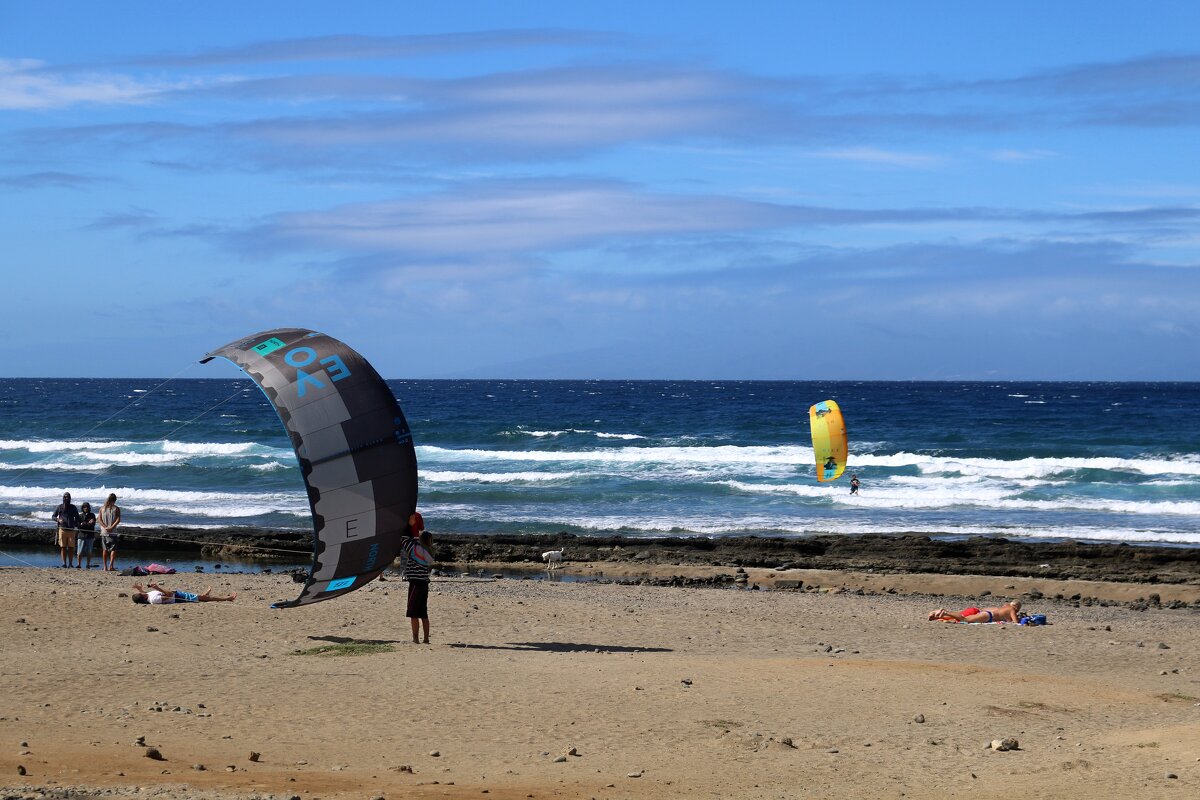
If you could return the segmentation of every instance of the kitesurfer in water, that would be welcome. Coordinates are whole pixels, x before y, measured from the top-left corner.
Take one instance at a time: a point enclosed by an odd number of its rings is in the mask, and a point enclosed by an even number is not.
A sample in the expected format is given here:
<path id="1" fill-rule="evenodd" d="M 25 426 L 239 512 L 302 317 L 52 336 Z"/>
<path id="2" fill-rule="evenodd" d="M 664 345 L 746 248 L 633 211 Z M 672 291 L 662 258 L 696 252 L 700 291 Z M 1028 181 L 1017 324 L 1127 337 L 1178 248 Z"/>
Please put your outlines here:
<path id="1" fill-rule="evenodd" d="M 423 528 L 423 520 L 419 514 L 414 512 L 410 517 L 408 535 L 401 540 L 401 551 L 404 563 L 403 572 L 404 579 L 409 582 L 406 616 L 410 619 L 412 639 L 413 643 L 422 643 L 419 634 L 423 632 L 423 642 L 428 645 L 430 624 L 428 610 L 428 598 L 431 569 L 430 565 L 424 562 L 430 557 L 432 542 L 432 534 Z M 423 548 L 426 558 L 419 559 L 413 556 L 418 546 Z"/>
<path id="2" fill-rule="evenodd" d="M 850 483 L 850 495 L 857 495 L 859 491 L 860 483 L 856 473 L 852 473 Z"/>
<path id="3" fill-rule="evenodd" d="M 236 592 L 226 596 L 218 596 L 212 595 L 212 587 L 208 587 L 203 593 L 197 594 L 179 590 L 168 590 L 155 583 L 150 582 L 148 591 L 139 584 L 134 584 L 133 588 L 137 591 L 132 595 L 133 602 L 140 604 L 167 604 L 205 602 L 224 601 L 234 601 L 236 597 Z"/>

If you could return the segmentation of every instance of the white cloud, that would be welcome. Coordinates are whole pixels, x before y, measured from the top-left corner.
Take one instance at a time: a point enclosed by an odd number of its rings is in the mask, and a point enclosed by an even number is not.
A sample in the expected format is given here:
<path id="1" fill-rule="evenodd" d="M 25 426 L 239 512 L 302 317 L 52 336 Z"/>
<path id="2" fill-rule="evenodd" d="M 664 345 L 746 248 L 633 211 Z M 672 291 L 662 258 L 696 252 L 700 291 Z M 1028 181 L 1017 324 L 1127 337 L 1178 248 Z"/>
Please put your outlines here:
<path id="1" fill-rule="evenodd" d="M 1058 154 L 1053 151 L 1041 149 L 1024 150 L 1008 149 L 1002 149 L 989 152 L 989 157 L 993 160 L 1004 162 L 1014 162 L 1018 163 L 1023 162 L 1038 161 L 1056 157 Z"/>
<path id="2" fill-rule="evenodd" d="M 179 88 L 184 84 L 140 81 L 128 75 L 108 74 L 87 74 L 71 76 L 44 70 L 42 62 L 26 59 L 0 59 L 0 110 L 37 110 L 67 107 L 80 104 L 95 104 L 112 105 L 145 103 L 162 91 Z"/>
<path id="3" fill-rule="evenodd" d="M 313 247 L 335 251 L 419 253 L 455 257 L 503 253 L 534 253 L 548 249 L 562 249 L 611 237 L 670 235 L 763 228 L 781 224 L 792 210 L 728 198 L 643 193 L 619 184 L 585 183 L 576 185 L 532 182 L 493 186 L 476 186 L 473 190 L 385 202 L 347 205 L 323 211 L 280 214 L 249 234 L 249 245 L 263 244 L 287 249 Z"/>
<path id="4" fill-rule="evenodd" d="M 916 153 L 907 153 L 866 146 L 814 151 L 813 156 L 824 159 L 848 161 L 897 167 L 916 168 L 936 166 L 945 163 L 946 159 L 940 156 Z"/>

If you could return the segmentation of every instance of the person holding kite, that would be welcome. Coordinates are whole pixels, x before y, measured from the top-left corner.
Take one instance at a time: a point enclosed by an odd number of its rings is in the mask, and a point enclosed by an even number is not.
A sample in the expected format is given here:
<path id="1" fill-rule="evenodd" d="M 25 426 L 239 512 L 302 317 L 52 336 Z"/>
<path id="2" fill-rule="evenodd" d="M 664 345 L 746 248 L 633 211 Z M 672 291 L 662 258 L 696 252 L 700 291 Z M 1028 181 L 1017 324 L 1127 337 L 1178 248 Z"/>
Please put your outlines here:
<path id="1" fill-rule="evenodd" d="M 430 641 L 430 624 L 428 610 L 428 596 L 433 558 L 431 550 L 432 534 L 423 528 L 423 520 L 419 513 L 414 512 L 409 519 L 409 527 L 401 541 L 401 552 L 404 564 L 403 577 L 409 584 L 406 615 L 410 620 L 413 643 L 422 643 L 419 635 L 423 630 L 423 642 L 427 645 Z"/>

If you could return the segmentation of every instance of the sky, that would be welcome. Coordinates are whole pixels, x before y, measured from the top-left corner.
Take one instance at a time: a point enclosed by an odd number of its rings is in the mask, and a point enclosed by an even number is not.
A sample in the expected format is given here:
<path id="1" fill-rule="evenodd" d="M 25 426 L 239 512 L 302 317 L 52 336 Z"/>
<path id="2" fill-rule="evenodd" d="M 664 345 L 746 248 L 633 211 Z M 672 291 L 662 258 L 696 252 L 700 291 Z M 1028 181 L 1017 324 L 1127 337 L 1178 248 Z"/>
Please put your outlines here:
<path id="1" fill-rule="evenodd" d="M 360 350 L 386 378 L 563 378 L 883 380 L 1200 380 L 1200 5 L 1193 2 L 722 2 L 453 2 L 60 2 L 0 3 L 0 269 L 4 280 L 0 377 L 234 377 L 235 368 L 195 362 L 224 343 L 279 326 L 319 329 Z"/>

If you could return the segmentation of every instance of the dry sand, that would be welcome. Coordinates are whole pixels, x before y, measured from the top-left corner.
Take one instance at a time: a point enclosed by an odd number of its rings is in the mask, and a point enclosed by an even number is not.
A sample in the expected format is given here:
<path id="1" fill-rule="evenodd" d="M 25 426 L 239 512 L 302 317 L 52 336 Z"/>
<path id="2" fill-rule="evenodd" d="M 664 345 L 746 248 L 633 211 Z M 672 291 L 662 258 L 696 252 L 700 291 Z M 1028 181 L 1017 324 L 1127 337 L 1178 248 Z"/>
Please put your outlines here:
<path id="1" fill-rule="evenodd" d="M 42 797 L 46 788 L 170 797 L 389 798 L 756 798 L 1184 798 L 1200 796 L 1200 611 L 1029 603 L 1027 609 L 1050 615 L 1047 628 L 926 623 L 931 606 L 961 602 L 924 596 L 637 586 L 455 578 L 435 582 L 431 596 L 433 645 L 410 644 L 402 582 L 392 579 L 328 603 L 276 611 L 268 603 L 296 595 L 288 575 L 167 576 L 167 587 L 239 592 L 238 602 L 148 607 L 118 596 L 135 579 L 65 570 L 0 569 L 0 797 Z M 908 576 L 883 579 L 908 591 L 983 591 L 984 579 Z M 297 651 L 350 640 L 393 643 L 395 651 L 355 656 L 297 655 Z M 1021 749 L 1002 753 L 984 748 L 991 740 L 1017 738 Z M 990 579 L 992 591 L 1023 592 L 1012 579 Z M 148 759 L 138 737 L 166 760 Z"/>

